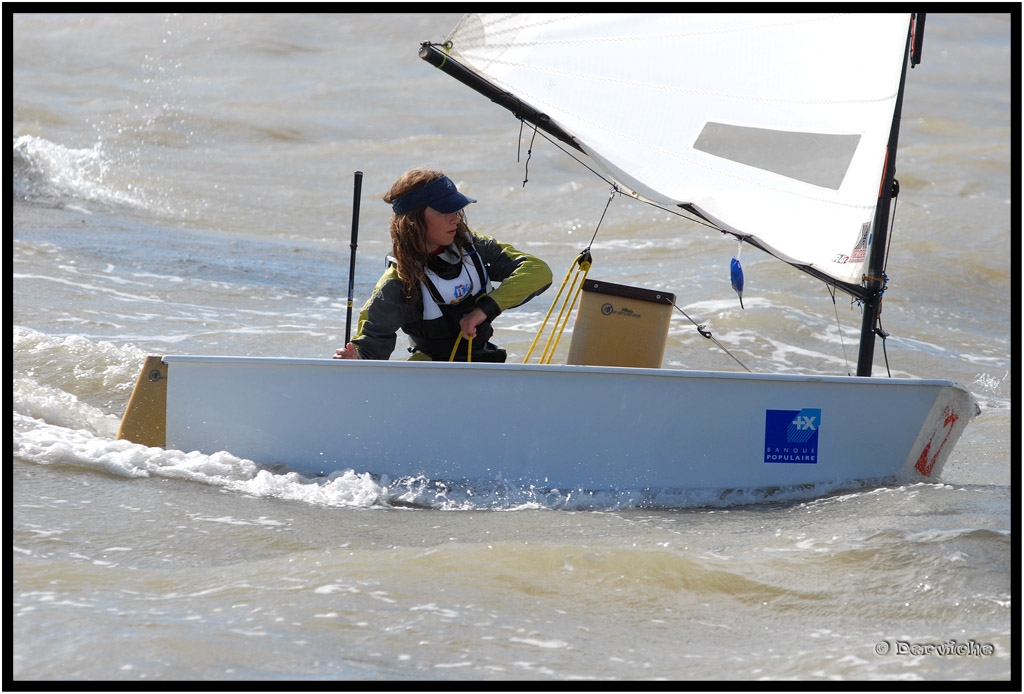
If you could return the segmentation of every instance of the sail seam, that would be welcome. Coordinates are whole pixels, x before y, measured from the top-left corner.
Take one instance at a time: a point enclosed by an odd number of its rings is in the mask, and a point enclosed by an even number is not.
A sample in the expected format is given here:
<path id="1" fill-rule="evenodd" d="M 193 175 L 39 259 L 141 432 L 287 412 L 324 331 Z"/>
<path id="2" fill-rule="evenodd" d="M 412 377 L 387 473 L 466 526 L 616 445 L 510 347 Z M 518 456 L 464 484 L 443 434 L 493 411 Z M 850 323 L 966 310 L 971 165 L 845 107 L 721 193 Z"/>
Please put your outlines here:
<path id="1" fill-rule="evenodd" d="M 498 42 L 494 38 L 504 35 L 520 36 L 524 31 L 559 24 L 573 18 L 582 17 L 593 19 L 602 15 L 577 13 L 564 15 L 550 16 L 543 21 L 517 24 L 507 28 L 498 27 L 492 24 L 487 32 L 479 29 L 469 29 L 467 25 L 461 25 L 454 30 L 453 35 L 463 32 L 459 39 L 469 41 L 476 38 L 478 43 L 486 42 L 489 47 L 506 49 L 525 46 L 535 47 L 557 45 L 582 45 L 598 43 L 674 40 L 708 36 L 723 36 L 747 33 L 765 33 L 788 27 L 794 27 L 840 20 L 849 13 L 839 13 L 770 24 L 717 28 L 712 30 L 650 34 L 611 34 L 598 37 L 534 41 L 518 40 L 515 44 Z M 505 14 L 498 21 L 523 15 Z M 615 16 L 607 13 L 603 17 L 611 18 Z"/>
<path id="2" fill-rule="evenodd" d="M 488 65 L 499 65 L 527 69 L 543 74 L 554 75 L 571 79 L 583 79 L 594 83 L 632 87 L 667 93 L 704 96 L 743 102 L 756 103 L 788 104 L 805 106 L 812 105 L 862 105 L 883 103 L 895 100 L 897 93 L 891 92 L 875 97 L 868 97 L 857 99 L 800 99 L 772 98 L 760 95 L 750 95 L 675 87 L 656 83 L 603 77 L 587 73 L 570 71 L 531 64 L 525 64 L 497 58 L 488 58 L 484 61 L 474 59 L 465 53 L 459 53 L 460 59 L 471 66 L 485 61 Z M 512 93 L 519 93 L 520 88 L 500 80 L 492 75 L 490 79 Z"/>

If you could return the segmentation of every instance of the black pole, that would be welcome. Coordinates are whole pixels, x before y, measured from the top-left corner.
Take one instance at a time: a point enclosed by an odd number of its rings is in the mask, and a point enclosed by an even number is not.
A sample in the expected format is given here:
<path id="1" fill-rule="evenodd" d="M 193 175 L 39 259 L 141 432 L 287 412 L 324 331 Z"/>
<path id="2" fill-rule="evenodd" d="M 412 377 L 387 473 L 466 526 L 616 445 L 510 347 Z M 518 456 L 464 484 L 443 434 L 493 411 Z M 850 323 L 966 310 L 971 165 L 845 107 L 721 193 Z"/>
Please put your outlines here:
<path id="1" fill-rule="evenodd" d="M 877 319 L 881 312 L 882 293 L 884 289 L 883 279 L 892 193 L 895 174 L 895 164 L 908 60 L 910 55 L 912 37 L 908 27 L 908 34 L 898 94 L 887 149 L 884 172 L 873 222 L 873 235 L 867 271 L 864 278 L 864 286 L 870 295 L 864 300 L 860 343 L 856 376 L 871 376 L 872 371 Z"/>
<path id="2" fill-rule="evenodd" d="M 361 194 L 362 171 L 355 171 L 354 178 L 353 211 L 351 230 L 349 276 L 348 287 L 346 324 L 344 345 L 350 342 L 354 294 L 354 275 L 355 269 L 359 214 Z"/>

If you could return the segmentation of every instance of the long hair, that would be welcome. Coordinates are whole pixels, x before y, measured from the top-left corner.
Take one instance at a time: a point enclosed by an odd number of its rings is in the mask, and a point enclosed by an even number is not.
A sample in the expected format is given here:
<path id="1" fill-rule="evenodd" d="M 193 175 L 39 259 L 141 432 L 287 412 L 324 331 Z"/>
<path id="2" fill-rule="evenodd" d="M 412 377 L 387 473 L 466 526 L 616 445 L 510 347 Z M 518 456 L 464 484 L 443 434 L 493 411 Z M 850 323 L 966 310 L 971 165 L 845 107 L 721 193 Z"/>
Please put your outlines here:
<path id="1" fill-rule="evenodd" d="M 426 244 L 427 227 L 425 217 L 426 204 L 400 214 L 392 214 L 389 225 L 393 254 L 397 261 L 397 270 L 403 286 L 404 295 L 408 299 L 412 298 L 420 282 L 425 279 L 425 269 L 429 256 Z M 444 172 L 415 169 L 406 172 L 396 180 L 390 189 L 383 197 L 384 202 L 390 204 L 398 197 L 422 187 L 443 176 Z M 470 231 L 466 223 L 464 211 L 460 211 L 458 227 L 454 242 L 462 251 L 468 251 L 471 243 L 469 237 Z"/>

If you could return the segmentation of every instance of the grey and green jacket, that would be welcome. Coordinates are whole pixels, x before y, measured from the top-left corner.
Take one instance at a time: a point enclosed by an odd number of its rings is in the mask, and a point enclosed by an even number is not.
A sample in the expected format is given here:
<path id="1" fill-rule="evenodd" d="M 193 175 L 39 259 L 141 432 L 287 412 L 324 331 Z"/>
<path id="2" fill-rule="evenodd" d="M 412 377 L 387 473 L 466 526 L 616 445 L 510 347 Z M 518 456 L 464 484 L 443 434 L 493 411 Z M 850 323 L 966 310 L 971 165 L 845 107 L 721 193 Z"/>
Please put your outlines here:
<path id="1" fill-rule="evenodd" d="M 479 325 L 473 344 L 474 360 L 487 361 L 481 350 L 496 348 L 488 342 L 494 332 L 490 322 L 504 311 L 520 305 L 539 295 L 550 286 L 552 279 L 550 268 L 543 260 L 487 236 L 471 234 L 476 258 L 470 253 L 464 261 L 448 263 L 440 259 L 432 259 L 427 272 L 443 279 L 464 272 L 463 263 L 477 276 L 473 283 L 475 291 L 456 303 L 444 303 L 429 279 L 411 299 L 405 297 L 396 264 L 390 262 L 360 313 L 356 336 L 352 339 L 362 359 L 388 360 L 396 345 L 397 330 L 401 330 L 410 337 L 410 352 L 419 352 L 433 360 L 448 361 L 459 334 L 459 319 L 475 308 L 482 308 L 488 319 Z M 464 361 L 466 340 L 459 345 L 462 352 L 457 358 Z M 435 306 L 425 307 L 424 301 L 431 301 Z M 491 280 L 500 284 L 492 288 Z"/>

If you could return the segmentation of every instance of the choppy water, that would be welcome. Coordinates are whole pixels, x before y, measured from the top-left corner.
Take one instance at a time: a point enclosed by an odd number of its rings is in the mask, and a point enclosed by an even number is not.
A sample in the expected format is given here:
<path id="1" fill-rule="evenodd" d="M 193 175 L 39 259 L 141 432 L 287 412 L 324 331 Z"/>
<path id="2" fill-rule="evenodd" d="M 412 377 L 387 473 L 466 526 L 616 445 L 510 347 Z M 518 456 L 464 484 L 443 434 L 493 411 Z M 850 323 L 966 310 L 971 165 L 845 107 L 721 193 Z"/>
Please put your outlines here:
<path id="1" fill-rule="evenodd" d="M 387 247 L 384 192 L 400 172 L 417 165 L 445 169 L 475 198 L 470 224 L 548 259 L 558 278 L 590 239 L 609 195 L 605 185 L 548 143 L 535 142 L 529 163 L 515 118 L 417 59 L 419 41 L 442 39 L 456 15 L 17 15 L 13 16 L 13 135 L 10 262 L 13 411 L 10 580 L 15 680 L 382 680 L 1007 679 L 1012 673 L 1012 474 L 1011 302 L 1019 298 L 1011 267 L 1011 34 L 1019 15 L 928 15 L 924 60 L 909 76 L 897 169 L 901 185 L 882 326 L 892 334 L 874 366 L 900 376 L 955 379 L 972 389 L 983 409 L 948 462 L 942 484 L 858 489 L 771 499 L 749 495 L 652 501 L 632 489 L 601 495 L 549 495 L 505 487 L 468 495 L 424 481 L 385 486 L 358 472 L 317 480 L 273 473 L 252 460 L 141 447 L 114 438 L 144 355 L 174 353 L 329 357 L 344 337 L 353 171 L 365 172 L 355 290 L 361 304 L 377 279 Z M 751 369 L 842 375 L 854 368 L 859 312 L 816 282 L 753 250 L 744 253 L 746 310 L 740 310 L 727 276 L 734 243 L 646 205 L 615 200 L 600 227 L 592 277 L 673 291 L 680 305 Z M 679 318 L 670 333 L 665 366 L 732 370 L 736 364 Z M 552 296 L 501 316 L 496 340 L 521 359 Z"/>

